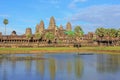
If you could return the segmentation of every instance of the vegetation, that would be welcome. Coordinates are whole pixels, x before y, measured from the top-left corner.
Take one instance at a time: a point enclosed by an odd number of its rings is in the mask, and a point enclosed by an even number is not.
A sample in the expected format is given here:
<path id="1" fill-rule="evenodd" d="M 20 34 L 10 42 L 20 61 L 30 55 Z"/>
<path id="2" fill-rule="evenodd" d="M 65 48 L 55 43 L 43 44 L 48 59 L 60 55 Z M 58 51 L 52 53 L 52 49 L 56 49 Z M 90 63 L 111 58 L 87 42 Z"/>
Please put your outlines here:
<path id="1" fill-rule="evenodd" d="M 6 34 L 6 26 L 8 23 L 8 19 L 4 19 L 3 22 L 5 26 L 5 36 Z"/>
<path id="2" fill-rule="evenodd" d="M 39 39 L 41 38 L 41 34 L 40 33 L 36 33 L 35 36 L 38 40 Z"/>
<path id="3" fill-rule="evenodd" d="M 101 27 L 99 28 L 97 28 L 95 32 L 97 36 L 98 35 L 101 39 L 102 41 L 102 39 L 105 35 L 106 31 L 105 33 L 105 28 Z"/>
<path id="4" fill-rule="evenodd" d="M 79 48 L 79 51 L 77 48 L 73 47 L 48 47 L 34 48 L 0 48 L 0 53 L 3 53 L 1 54 L 6 53 L 33 53 L 40 52 L 38 53 L 43 52 L 79 52 L 77 51 L 82 52 L 82 51 L 85 52 L 108 52 L 106 53 L 110 52 L 113 53 L 111 52 L 116 53 L 114 52 L 119 53 L 120 53 L 120 46 L 117 46 L 113 47 L 83 47 Z"/>
<path id="5" fill-rule="evenodd" d="M 28 34 L 26 35 L 27 39 L 29 39 L 33 36 L 30 34 Z"/>
<path id="6" fill-rule="evenodd" d="M 107 41 L 108 41 L 108 45 L 110 45 L 110 40 L 114 46 L 116 42 L 114 41 L 117 40 L 119 41 L 118 37 L 119 39 L 120 36 L 120 29 L 116 30 L 118 29 L 111 28 L 107 28 L 99 27 L 101 28 L 97 28 L 95 32 L 97 36 L 101 39 L 102 42 L 103 38 Z"/>
<path id="7" fill-rule="evenodd" d="M 75 36 L 76 36 L 78 40 L 82 37 L 84 33 L 81 27 L 80 26 L 76 26 L 74 30 L 75 34 Z"/>
<path id="8" fill-rule="evenodd" d="M 65 31 L 65 33 L 68 37 L 69 38 L 69 42 L 73 39 L 75 38 L 75 34 L 74 31 Z"/>
<path id="9" fill-rule="evenodd" d="M 49 42 L 50 44 L 51 42 L 55 37 L 53 33 L 49 32 L 48 31 L 45 35 L 46 38 Z"/>

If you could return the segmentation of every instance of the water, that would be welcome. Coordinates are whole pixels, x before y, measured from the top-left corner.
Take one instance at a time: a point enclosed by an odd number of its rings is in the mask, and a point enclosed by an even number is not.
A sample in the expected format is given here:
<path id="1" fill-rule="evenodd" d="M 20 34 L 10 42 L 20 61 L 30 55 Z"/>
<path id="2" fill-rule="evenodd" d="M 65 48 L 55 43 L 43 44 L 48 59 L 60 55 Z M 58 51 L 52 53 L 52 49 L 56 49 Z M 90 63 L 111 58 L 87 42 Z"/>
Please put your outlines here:
<path id="1" fill-rule="evenodd" d="M 120 55 L 112 55 L 102 54 L 84 55 L 78 55 L 74 53 L 69 54 L 63 53 L 65 54 L 60 54 L 56 53 L 58 54 L 48 54 L 40 55 L 34 54 L 31 55 L 27 54 L 23 55 L 23 54 L 16 55 L 13 56 L 21 57 L 21 56 L 28 57 L 26 56 L 42 57 L 42 59 L 37 60 L 9 60 L 5 58 L 0 59 L 0 80 L 120 80 Z M 12 56 L 14 55 L 6 55 L 8 56 Z"/>

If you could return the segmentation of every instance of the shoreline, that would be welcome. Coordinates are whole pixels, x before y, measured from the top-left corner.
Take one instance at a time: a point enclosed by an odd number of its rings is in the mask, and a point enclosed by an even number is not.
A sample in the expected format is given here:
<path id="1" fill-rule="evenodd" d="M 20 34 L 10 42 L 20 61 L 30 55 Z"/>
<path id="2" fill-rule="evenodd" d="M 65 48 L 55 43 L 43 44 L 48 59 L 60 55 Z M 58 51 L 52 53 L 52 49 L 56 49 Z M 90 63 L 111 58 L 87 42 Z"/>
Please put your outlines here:
<path id="1" fill-rule="evenodd" d="M 120 47 L 80 47 L 79 49 L 71 47 L 43 47 L 39 48 L 0 48 L 0 54 L 27 54 L 25 53 L 32 54 L 36 54 L 34 53 L 39 54 L 51 53 L 49 54 L 54 53 L 52 54 L 57 53 L 92 53 L 99 54 L 99 53 L 103 54 L 101 53 L 106 54 L 120 54 Z"/>

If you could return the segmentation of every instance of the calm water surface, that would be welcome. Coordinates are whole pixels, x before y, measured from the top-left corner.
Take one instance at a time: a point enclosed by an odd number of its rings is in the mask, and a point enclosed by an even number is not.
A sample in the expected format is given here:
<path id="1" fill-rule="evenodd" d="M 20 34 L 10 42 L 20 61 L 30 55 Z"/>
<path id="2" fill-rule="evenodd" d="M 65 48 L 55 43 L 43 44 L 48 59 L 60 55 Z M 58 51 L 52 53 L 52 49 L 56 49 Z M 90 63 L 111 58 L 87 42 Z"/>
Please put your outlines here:
<path id="1" fill-rule="evenodd" d="M 10 56 L 25 56 L 23 57 L 28 56 L 41 57 L 45 59 L 37 60 L 8 60 L 5 58 L 0 59 L 0 80 L 120 80 L 120 55 L 110 55 L 104 54 L 106 55 L 101 54 L 85 55 L 78 55 L 74 53 L 69 54 L 63 53 L 65 54 L 46 54 L 42 55 L 32 54 L 27 54 L 7 55 Z"/>

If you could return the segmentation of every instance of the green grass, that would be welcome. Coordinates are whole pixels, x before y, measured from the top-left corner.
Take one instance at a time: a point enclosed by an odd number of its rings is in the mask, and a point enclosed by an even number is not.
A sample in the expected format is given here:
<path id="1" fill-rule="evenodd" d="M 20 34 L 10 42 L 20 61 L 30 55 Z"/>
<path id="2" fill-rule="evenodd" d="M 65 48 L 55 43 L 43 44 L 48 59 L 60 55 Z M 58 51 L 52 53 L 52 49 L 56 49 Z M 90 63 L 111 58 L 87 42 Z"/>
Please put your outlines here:
<path id="1" fill-rule="evenodd" d="M 42 47 L 40 48 L 0 48 L 0 53 L 12 53 L 16 52 L 14 53 L 24 52 L 22 53 L 27 52 L 36 51 L 40 52 L 45 51 L 43 52 L 47 51 L 45 52 L 54 51 L 58 52 L 56 51 L 60 52 L 64 51 L 62 52 L 66 51 L 70 52 L 68 51 L 76 51 L 74 52 L 78 51 L 78 49 L 73 47 Z M 120 46 L 110 47 L 106 47 L 102 46 L 104 47 L 81 47 L 80 46 L 79 51 L 83 51 L 83 50 L 87 52 L 88 51 L 109 51 L 110 53 L 110 51 L 114 52 L 115 51 L 120 52 Z"/>

